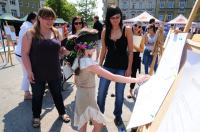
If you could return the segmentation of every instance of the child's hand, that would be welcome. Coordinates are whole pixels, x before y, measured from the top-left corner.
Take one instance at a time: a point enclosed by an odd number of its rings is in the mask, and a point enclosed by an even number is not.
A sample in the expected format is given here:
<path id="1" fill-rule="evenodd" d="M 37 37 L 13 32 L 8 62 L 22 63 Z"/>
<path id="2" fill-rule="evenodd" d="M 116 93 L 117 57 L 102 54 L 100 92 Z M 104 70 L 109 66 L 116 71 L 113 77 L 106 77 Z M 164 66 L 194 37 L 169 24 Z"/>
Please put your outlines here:
<path id="1" fill-rule="evenodd" d="M 142 84 L 143 83 L 149 79 L 150 77 L 150 75 L 140 75 L 140 76 L 136 78 L 136 83 Z"/>

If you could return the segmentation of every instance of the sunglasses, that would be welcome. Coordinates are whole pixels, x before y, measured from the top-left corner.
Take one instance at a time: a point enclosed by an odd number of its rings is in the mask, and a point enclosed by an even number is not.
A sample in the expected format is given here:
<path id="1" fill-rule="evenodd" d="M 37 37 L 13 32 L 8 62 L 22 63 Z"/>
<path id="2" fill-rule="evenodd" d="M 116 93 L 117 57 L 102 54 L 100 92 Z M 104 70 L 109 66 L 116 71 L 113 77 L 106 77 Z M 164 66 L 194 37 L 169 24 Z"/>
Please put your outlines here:
<path id="1" fill-rule="evenodd" d="M 117 19 L 119 19 L 122 17 L 118 16 L 113 16 L 109 18 L 112 20 Z"/>
<path id="2" fill-rule="evenodd" d="M 136 24 L 133 26 L 140 28 L 142 27 L 140 26 L 139 26 Z"/>
<path id="3" fill-rule="evenodd" d="M 82 25 L 82 22 L 74 22 L 74 25 Z"/>

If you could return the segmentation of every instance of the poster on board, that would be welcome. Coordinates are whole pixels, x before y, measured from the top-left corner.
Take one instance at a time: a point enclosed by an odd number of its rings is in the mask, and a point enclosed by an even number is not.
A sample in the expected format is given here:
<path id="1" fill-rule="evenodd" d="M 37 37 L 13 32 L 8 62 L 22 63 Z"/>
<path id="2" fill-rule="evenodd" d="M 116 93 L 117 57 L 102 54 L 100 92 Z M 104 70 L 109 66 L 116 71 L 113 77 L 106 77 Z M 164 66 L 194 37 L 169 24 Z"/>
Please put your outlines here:
<path id="1" fill-rule="evenodd" d="M 141 86 L 140 86 L 135 105 L 129 122 L 127 128 L 128 129 L 144 125 L 149 123 L 152 122 L 156 115 L 170 88 L 178 74 L 182 53 L 188 35 L 187 33 L 183 33 L 177 34 L 172 33 L 169 37 L 168 43 L 162 57 L 160 61 L 160 63 L 156 72 L 148 81 Z"/>
<path id="2" fill-rule="evenodd" d="M 184 66 L 183 67 L 183 73 L 180 79 L 182 80 L 177 84 L 177 89 L 168 110 L 165 115 L 162 121 L 161 122 L 159 129 L 158 127 L 158 132 L 195 132 L 200 131 L 200 124 L 199 126 L 200 118 L 200 102 L 199 104 L 200 96 L 200 84 L 199 80 L 200 76 L 200 54 L 188 50 L 187 53 L 187 58 Z"/>

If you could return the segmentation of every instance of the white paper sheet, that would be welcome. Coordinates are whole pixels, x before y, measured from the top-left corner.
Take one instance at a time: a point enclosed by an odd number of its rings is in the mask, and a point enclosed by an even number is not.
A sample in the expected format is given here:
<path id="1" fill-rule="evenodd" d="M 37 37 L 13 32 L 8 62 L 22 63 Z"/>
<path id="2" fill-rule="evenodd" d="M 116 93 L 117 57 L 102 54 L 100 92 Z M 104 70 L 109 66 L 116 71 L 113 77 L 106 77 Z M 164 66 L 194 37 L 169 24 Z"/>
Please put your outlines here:
<path id="1" fill-rule="evenodd" d="M 200 54 L 195 53 L 191 51 L 188 51 L 188 55 L 184 69 L 182 79 L 178 85 L 177 90 L 174 97 L 172 102 L 165 116 L 164 117 L 158 130 L 158 132 L 199 132 L 200 130 L 200 124 L 199 126 L 200 120 L 200 80 L 199 82 L 200 76 Z"/>
<path id="2" fill-rule="evenodd" d="M 187 33 L 181 33 L 177 35 L 176 35 L 172 33 L 170 36 L 168 43 L 164 52 L 157 70 L 156 74 L 150 78 L 147 82 L 140 87 L 139 90 L 137 98 L 132 114 L 131 118 L 127 127 L 127 129 L 128 129 L 146 124 L 152 122 L 158 111 L 164 99 L 168 92 L 178 73 L 178 71 L 183 50 L 187 36 Z"/>

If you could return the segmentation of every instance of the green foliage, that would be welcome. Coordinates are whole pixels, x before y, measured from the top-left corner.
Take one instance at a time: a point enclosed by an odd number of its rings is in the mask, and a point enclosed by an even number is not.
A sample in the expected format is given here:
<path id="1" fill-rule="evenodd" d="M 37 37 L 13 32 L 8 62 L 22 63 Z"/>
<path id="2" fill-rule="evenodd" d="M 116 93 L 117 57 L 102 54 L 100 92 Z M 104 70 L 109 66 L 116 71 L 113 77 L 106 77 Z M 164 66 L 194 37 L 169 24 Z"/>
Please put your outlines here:
<path id="1" fill-rule="evenodd" d="M 93 19 L 94 14 L 95 16 L 94 10 L 96 7 L 96 0 L 79 0 L 76 5 L 77 5 L 77 9 L 78 9 L 80 17 L 81 16 L 85 18 L 83 19 L 87 22 L 91 22 Z"/>
<path id="2" fill-rule="evenodd" d="M 66 0 L 48 0 L 45 2 L 45 6 L 51 7 L 56 13 L 57 17 L 62 18 L 66 21 L 69 21 L 67 22 L 71 21 L 74 16 L 78 15 L 77 9 L 76 8 L 74 4 L 70 3 Z"/>

